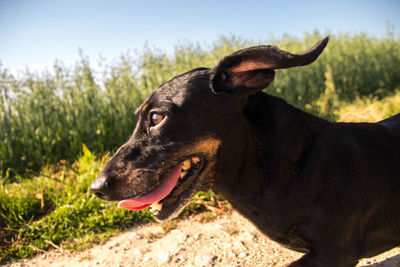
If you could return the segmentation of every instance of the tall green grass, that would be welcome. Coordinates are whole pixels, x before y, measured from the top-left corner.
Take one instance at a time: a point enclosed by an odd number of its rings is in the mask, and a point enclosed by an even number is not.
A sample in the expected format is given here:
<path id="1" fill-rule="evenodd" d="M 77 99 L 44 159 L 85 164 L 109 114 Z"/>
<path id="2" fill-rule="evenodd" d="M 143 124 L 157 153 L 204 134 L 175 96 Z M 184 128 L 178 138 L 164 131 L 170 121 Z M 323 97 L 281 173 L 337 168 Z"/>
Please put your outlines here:
<path id="1" fill-rule="evenodd" d="M 259 43 L 231 36 L 223 37 L 210 45 L 202 45 L 187 43 L 176 46 L 174 53 L 170 55 L 153 48 L 147 48 L 133 57 L 128 54 L 123 55 L 117 63 L 103 66 L 100 80 L 95 79 L 98 75 L 92 68 L 88 59 L 83 56 L 73 69 L 69 69 L 59 63 L 54 64 L 53 72 L 37 73 L 28 72 L 16 78 L 9 74 L 6 69 L 0 69 L 0 174 L 9 180 L 27 169 L 37 170 L 46 163 L 54 163 L 62 159 L 73 160 L 79 152 L 83 142 L 95 153 L 101 153 L 115 149 L 127 139 L 134 127 L 133 111 L 154 88 L 178 74 L 200 66 L 211 67 L 221 58 L 238 49 Z M 278 71 L 274 83 L 268 88 L 268 92 L 282 97 L 294 105 L 328 117 L 315 103 L 327 88 L 326 77 L 335 88 L 335 97 L 341 101 L 350 101 L 356 98 L 371 95 L 382 97 L 400 87 L 400 39 L 391 35 L 379 39 L 362 34 L 332 36 L 327 48 L 316 62 L 307 67 Z M 301 52 L 324 37 L 320 33 L 306 34 L 302 40 L 286 36 L 279 40 L 268 40 L 261 42 L 273 44 L 292 52 Z"/>

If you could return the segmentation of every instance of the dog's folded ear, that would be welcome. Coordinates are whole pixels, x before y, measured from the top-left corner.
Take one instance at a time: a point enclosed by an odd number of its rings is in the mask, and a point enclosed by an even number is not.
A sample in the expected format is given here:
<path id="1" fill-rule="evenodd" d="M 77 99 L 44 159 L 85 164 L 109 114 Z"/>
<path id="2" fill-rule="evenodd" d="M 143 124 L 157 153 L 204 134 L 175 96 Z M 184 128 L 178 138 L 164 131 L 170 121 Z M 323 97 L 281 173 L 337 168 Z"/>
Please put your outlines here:
<path id="1" fill-rule="evenodd" d="M 329 38 L 326 37 L 305 52 L 296 55 L 282 50 L 274 46 L 258 46 L 240 50 L 230 55 L 225 57 L 212 69 L 210 81 L 212 92 L 217 93 L 224 92 L 245 95 L 252 94 L 265 88 L 274 80 L 274 69 L 288 68 L 307 65 L 316 60 L 328 43 Z"/>

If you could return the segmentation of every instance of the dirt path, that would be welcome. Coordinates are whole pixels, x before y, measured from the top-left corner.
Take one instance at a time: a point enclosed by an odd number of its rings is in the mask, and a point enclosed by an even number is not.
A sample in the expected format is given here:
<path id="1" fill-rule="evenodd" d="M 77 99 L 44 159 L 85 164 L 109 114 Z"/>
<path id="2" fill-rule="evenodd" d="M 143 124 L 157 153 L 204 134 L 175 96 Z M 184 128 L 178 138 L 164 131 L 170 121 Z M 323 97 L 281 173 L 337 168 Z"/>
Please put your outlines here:
<path id="1" fill-rule="evenodd" d="M 198 215 L 186 220 L 179 221 L 175 224 L 152 224 L 134 228 L 113 238 L 109 241 L 79 253 L 67 253 L 60 251 L 52 251 L 38 256 L 32 259 L 13 263 L 7 266 L 63 266 L 67 267 L 76 266 L 142 266 L 146 267 L 163 266 L 284 266 L 301 256 L 301 254 L 285 249 L 258 232 L 254 226 L 236 212 L 229 214 L 224 214 L 206 223 L 201 223 L 205 215 Z M 400 249 L 396 249 L 372 259 L 362 260 L 358 266 L 375 266 L 396 267 L 400 266 Z"/>

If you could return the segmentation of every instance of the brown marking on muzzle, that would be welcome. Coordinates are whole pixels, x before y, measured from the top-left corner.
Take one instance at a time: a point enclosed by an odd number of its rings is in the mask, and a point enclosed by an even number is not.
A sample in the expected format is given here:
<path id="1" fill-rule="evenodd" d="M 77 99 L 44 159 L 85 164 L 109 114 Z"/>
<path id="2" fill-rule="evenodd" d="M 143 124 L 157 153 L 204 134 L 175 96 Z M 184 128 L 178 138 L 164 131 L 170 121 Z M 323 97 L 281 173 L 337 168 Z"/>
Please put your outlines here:
<path id="1" fill-rule="evenodd" d="M 209 184 L 212 183 L 215 178 L 215 172 L 216 158 L 218 150 L 221 144 L 220 140 L 213 137 L 205 137 L 191 144 L 184 147 L 177 152 L 174 156 L 179 157 L 192 154 L 201 154 L 206 157 L 207 162 L 207 166 L 204 170 L 202 176 L 209 179 L 208 180 Z"/>
<path id="2" fill-rule="evenodd" d="M 204 138 L 198 139 L 198 140 L 192 143 L 187 144 L 182 147 L 172 155 L 172 158 L 179 158 L 186 157 L 191 155 L 198 154 L 201 156 L 205 157 L 206 160 L 210 162 L 215 161 L 218 150 L 221 144 L 221 141 L 213 137 L 206 137 Z"/>
<path id="3" fill-rule="evenodd" d="M 190 145 L 186 146 L 176 154 L 182 155 L 186 155 L 195 153 L 199 153 L 207 155 L 209 157 L 215 157 L 219 147 L 221 145 L 221 141 L 215 138 L 211 137 L 207 137 L 205 138 L 200 140 Z"/>

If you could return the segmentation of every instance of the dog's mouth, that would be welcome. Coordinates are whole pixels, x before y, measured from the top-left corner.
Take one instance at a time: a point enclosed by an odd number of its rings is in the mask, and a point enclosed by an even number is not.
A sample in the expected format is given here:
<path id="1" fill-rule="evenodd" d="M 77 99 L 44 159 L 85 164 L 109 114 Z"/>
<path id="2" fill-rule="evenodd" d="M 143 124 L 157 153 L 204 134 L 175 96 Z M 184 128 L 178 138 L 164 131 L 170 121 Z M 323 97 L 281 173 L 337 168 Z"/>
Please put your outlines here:
<path id="1" fill-rule="evenodd" d="M 159 185 L 147 193 L 138 198 L 126 199 L 119 202 L 117 207 L 132 210 L 141 210 L 150 206 L 152 206 L 150 210 L 157 219 L 162 220 L 168 219 L 180 211 L 195 193 L 195 184 L 197 184 L 196 180 L 203 170 L 205 163 L 203 159 L 198 156 L 191 156 L 177 165 L 174 169 L 164 176 L 164 178 Z"/>

